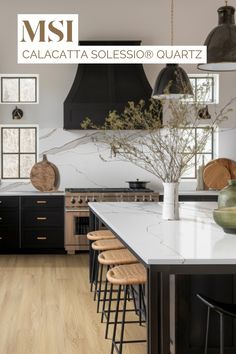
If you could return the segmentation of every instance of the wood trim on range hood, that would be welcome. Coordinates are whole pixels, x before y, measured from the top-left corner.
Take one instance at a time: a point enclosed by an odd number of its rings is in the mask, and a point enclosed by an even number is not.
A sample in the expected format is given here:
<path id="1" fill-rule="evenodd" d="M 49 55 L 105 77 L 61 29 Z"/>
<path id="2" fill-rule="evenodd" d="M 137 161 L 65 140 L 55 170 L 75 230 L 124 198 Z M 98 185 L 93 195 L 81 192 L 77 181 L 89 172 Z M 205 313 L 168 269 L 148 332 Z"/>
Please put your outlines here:
<path id="1" fill-rule="evenodd" d="M 80 123 L 88 116 L 97 125 L 102 125 L 104 122 L 104 118 L 108 115 L 109 111 L 116 110 L 121 113 L 128 101 L 132 101 L 137 102 L 141 99 L 147 100 L 151 97 L 152 89 L 148 81 L 143 68 L 142 64 L 79 64 L 74 81 L 67 97 L 64 102 L 64 129 L 81 129 Z M 138 40 L 122 41 L 124 40 L 110 41 L 80 41 L 80 45 L 140 45 L 142 41 Z"/>

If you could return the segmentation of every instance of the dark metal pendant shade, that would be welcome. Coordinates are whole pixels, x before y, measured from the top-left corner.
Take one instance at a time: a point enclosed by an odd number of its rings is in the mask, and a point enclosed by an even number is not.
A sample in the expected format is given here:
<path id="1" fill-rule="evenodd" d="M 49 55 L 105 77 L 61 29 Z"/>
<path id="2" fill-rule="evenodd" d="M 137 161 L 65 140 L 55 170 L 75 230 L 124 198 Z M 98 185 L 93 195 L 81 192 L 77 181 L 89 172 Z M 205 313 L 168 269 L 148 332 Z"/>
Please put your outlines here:
<path id="1" fill-rule="evenodd" d="M 184 97 L 193 96 L 193 92 L 191 84 L 187 74 L 178 64 L 167 64 L 166 67 L 161 70 L 156 80 L 154 87 L 153 94 L 152 93 L 153 98 L 162 99 L 179 99 Z"/>
<path id="2" fill-rule="evenodd" d="M 213 29 L 209 34 L 204 44 L 207 46 L 207 64 L 199 64 L 198 67 L 200 70 L 211 71 L 236 71 L 236 28 L 234 15 L 235 13 L 235 8 L 231 6 L 223 6 L 218 9 L 219 22 L 218 26 Z"/>

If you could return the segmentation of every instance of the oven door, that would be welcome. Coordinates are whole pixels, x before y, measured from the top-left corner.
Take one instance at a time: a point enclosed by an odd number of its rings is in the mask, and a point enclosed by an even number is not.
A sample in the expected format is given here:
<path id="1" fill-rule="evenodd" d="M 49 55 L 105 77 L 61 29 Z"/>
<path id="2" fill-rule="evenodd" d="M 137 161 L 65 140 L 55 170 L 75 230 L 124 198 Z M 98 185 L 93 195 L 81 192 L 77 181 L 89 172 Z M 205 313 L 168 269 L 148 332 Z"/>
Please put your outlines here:
<path id="1" fill-rule="evenodd" d="M 68 253 L 74 253 L 74 251 L 79 250 L 88 250 L 89 248 L 89 244 L 87 238 L 87 234 L 89 231 L 89 211 L 73 210 L 67 210 L 66 213 L 66 217 L 65 240 L 65 248 Z"/>

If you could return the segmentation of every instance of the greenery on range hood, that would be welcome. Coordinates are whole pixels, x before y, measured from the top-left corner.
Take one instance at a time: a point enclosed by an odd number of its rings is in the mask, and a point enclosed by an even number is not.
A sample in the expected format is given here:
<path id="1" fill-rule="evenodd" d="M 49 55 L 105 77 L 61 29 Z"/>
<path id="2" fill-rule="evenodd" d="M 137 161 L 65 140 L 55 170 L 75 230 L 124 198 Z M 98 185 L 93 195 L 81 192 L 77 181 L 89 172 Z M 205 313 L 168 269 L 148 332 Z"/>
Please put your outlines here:
<path id="1" fill-rule="evenodd" d="M 105 119 L 110 111 L 122 112 L 129 101 L 139 102 L 141 98 L 148 101 L 152 93 L 152 89 L 148 81 L 143 68 L 142 64 L 79 64 L 75 78 L 72 86 L 67 97 L 64 102 L 64 129 L 81 129 L 81 123 L 88 116 L 98 126 L 103 125 Z M 99 45 L 103 46 L 108 45 L 140 45 L 142 41 L 138 40 L 125 41 L 120 40 L 116 41 L 80 41 L 80 45 Z"/>

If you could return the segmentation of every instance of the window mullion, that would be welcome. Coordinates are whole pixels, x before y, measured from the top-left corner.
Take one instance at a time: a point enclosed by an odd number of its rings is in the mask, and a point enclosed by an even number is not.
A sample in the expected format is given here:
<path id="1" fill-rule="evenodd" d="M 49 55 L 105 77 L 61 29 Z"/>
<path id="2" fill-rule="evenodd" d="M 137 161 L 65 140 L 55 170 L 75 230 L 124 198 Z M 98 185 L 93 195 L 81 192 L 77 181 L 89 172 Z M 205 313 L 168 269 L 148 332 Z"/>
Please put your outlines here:
<path id="1" fill-rule="evenodd" d="M 6 180 L 15 179 L 28 179 L 30 166 L 37 162 L 37 128 L 34 126 L 17 126 L 12 127 L 8 126 L 1 126 L 1 134 L 0 132 L 1 140 L 1 178 Z M 8 160 L 12 165 L 12 169 L 9 169 Z M 31 138 L 28 142 L 28 132 L 29 132 Z M 25 137 L 27 140 L 28 144 L 25 144 Z M 6 131 L 9 130 L 9 133 Z M 9 157 L 12 155 L 12 158 Z M 22 135 L 24 131 L 24 135 Z"/>

